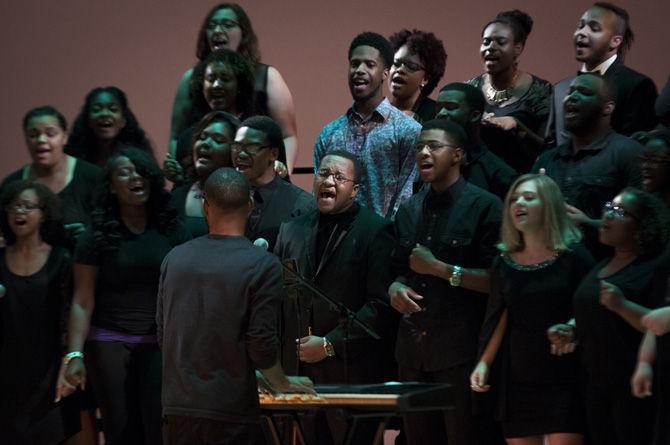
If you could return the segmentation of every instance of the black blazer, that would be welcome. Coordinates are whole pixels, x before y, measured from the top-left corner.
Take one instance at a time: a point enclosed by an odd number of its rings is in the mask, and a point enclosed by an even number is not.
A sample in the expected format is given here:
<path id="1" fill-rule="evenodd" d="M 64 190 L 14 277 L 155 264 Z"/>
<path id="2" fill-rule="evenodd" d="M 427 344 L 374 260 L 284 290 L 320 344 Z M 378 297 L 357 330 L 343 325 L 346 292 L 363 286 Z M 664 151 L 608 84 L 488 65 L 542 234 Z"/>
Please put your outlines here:
<path id="1" fill-rule="evenodd" d="M 648 77 L 624 65 L 618 56 L 615 61 L 605 73 L 604 77 L 611 80 L 617 86 L 617 95 L 616 106 L 611 119 L 611 126 L 618 133 L 629 136 L 638 131 L 649 130 L 655 127 L 657 120 L 654 109 L 657 92 L 654 82 Z M 578 74 L 575 74 L 558 82 L 554 87 L 546 138 L 550 144 L 557 146 L 568 142 L 571 134 L 565 130 L 563 119 L 563 100 L 567 96 L 570 84 Z"/>
<path id="2" fill-rule="evenodd" d="M 368 383 L 381 381 L 395 376 L 392 355 L 393 346 L 392 341 L 397 325 L 398 314 L 386 303 L 387 290 L 392 280 L 388 259 L 393 246 L 391 224 L 371 211 L 361 206 L 353 221 L 335 242 L 334 247 L 325 253 L 321 259 L 316 258 L 316 237 L 320 212 L 316 210 L 281 225 L 274 252 L 283 260 L 296 259 L 298 273 L 312 280 L 319 289 L 357 313 L 358 317 L 376 330 L 382 337 L 381 341 L 374 341 L 362 330 L 354 326 L 349 333 L 347 344 L 347 353 L 349 364 L 349 383 Z M 286 372 L 310 376 L 316 383 L 344 383 L 344 353 L 343 330 L 339 323 L 339 314 L 329 309 L 329 305 L 304 288 L 298 291 L 299 313 L 296 309 L 296 301 L 288 297 L 282 304 L 282 363 Z M 333 344 L 336 355 L 313 364 L 296 361 L 296 339 L 307 335 L 307 325 L 312 327 L 313 335 L 325 337 Z M 297 323 L 300 314 L 300 327 Z"/>

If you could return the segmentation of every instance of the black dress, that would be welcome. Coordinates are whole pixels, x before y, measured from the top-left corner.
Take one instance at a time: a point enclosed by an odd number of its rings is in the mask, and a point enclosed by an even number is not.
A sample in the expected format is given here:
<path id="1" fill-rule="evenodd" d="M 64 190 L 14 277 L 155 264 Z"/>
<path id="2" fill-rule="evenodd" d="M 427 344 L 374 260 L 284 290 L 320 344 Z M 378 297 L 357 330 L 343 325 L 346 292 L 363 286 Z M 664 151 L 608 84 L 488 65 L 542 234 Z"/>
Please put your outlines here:
<path id="1" fill-rule="evenodd" d="M 670 333 L 665 334 L 656 338 L 657 345 L 655 377 L 653 392 L 660 396 L 657 411 L 655 429 L 654 445 L 665 445 L 670 444 Z M 670 306 L 670 255 L 667 253 L 662 263 L 655 273 L 652 282 L 652 295 L 654 303 L 653 307 L 658 308 Z"/>
<path id="2" fill-rule="evenodd" d="M 10 444 L 57 444 L 79 431 L 79 409 L 73 396 L 67 397 L 57 404 L 53 402 L 63 346 L 63 341 L 66 308 L 69 304 L 71 293 L 71 259 L 66 249 L 54 247 L 50 253 L 46 264 L 34 274 L 29 276 L 19 276 L 12 273 L 7 266 L 5 249 L 0 249 L 0 282 L 6 287 L 6 293 L 0 300 L 0 383 L 2 387 L 0 398 L 0 442 Z"/>
<path id="3" fill-rule="evenodd" d="M 510 116 L 520 121 L 529 129 L 538 135 L 544 135 L 546 125 L 549 115 L 552 87 L 550 83 L 533 75 L 532 82 L 525 94 L 515 102 L 504 106 L 500 106 L 486 102 L 485 112 L 492 113 L 497 117 Z M 501 158 L 514 169 L 521 174 L 529 172 L 539 153 L 539 148 L 532 148 L 514 132 L 504 130 L 490 126 L 483 126 L 481 132 L 482 139 L 492 152 Z M 484 75 L 482 74 L 466 82 L 481 89 L 484 82 Z"/>
<path id="4" fill-rule="evenodd" d="M 599 297 L 600 280 L 597 275 L 610 259 L 600 262 L 584 279 L 575 294 L 573 300 L 582 365 L 584 372 L 584 393 L 588 431 L 594 445 L 606 444 L 613 445 L 647 444 L 651 439 L 654 418 L 655 398 L 637 399 L 631 395 L 630 379 L 635 369 L 639 347 L 643 335 L 618 315 L 600 304 Z M 651 289 L 651 277 L 657 265 L 657 259 L 638 259 L 605 279 L 619 288 L 628 300 L 647 308 L 652 307 Z"/>
<path id="5" fill-rule="evenodd" d="M 507 254 L 501 254 L 493 263 L 491 274 L 491 290 L 485 322 L 482 329 L 481 351 L 486 346 L 504 310 L 509 313 L 505 335 L 492 370 L 498 381 L 492 381 L 492 389 L 497 392 L 497 417 L 502 423 L 505 437 L 526 437 L 561 432 L 579 433 L 583 431 L 581 403 L 577 382 L 578 359 L 574 354 L 561 356 L 550 355 L 550 344 L 547 337 L 547 329 L 556 323 L 564 323 L 572 317 L 572 296 L 581 280 L 593 266 L 594 260 L 582 245 L 574 245 L 570 251 L 563 252 L 543 263 L 528 266 L 515 263 Z"/>

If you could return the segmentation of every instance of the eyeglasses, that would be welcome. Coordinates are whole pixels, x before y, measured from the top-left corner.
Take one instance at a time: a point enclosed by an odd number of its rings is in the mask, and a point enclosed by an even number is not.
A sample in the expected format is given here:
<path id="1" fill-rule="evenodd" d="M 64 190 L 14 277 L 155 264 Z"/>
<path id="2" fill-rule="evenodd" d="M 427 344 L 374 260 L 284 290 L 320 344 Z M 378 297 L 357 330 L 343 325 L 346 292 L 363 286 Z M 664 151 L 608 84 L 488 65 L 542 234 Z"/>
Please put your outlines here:
<path id="1" fill-rule="evenodd" d="M 636 216 L 628 211 L 623 207 L 610 201 L 609 201 L 604 204 L 602 208 L 602 212 L 603 216 L 610 216 L 617 219 L 622 220 L 628 216 L 636 220 L 640 220 Z"/>
<path id="2" fill-rule="evenodd" d="M 220 26 L 224 31 L 228 31 L 236 27 L 239 27 L 239 23 L 233 20 L 229 19 L 224 19 L 216 21 L 214 20 L 209 21 L 206 26 L 206 29 L 210 31 L 215 31 Z"/>
<path id="3" fill-rule="evenodd" d="M 331 175 L 335 183 L 341 185 L 347 182 L 355 182 L 355 180 L 348 178 L 341 173 L 337 172 L 332 172 L 327 169 L 321 169 L 316 172 L 317 178 L 321 181 L 326 181 Z"/>
<path id="4" fill-rule="evenodd" d="M 670 157 L 662 156 L 652 156 L 642 155 L 637 158 L 639 159 L 641 164 L 646 164 L 652 166 L 657 166 L 663 163 L 670 163 Z"/>
<path id="5" fill-rule="evenodd" d="M 244 151 L 248 155 L 254 156 L 260 153 L 261 150 L 267 148 L 271 147 L 271 145 L 246 144 L 244 144 L 235 142 L 231 146 L 231 152 L 234 154 L 238 154 Z"/>
<path id="6" fill-rule="evenodd" d="M 25 214 L 41 208 L 40 204 L 34 203 L 18 203 L 20 204 L 9 205 L 5 207 L 5 212 L 15 214 L 21 213 Z"/>
<path id="7" fill-rule="evenodd" d="M 395 68 L 399 68 L 404 65 L 407 70 L 411 72 L 415 72 L 421 70 L 425 70 L 425 67 L 417 63 L 415 63 L 405 59 L 394 59 L 393 63 L 392 64 Z"/>
<path id="8" fill-rule="evenodd" d="M 421 142 L 416 144 L 414 148 L 417 153 L 421 152 L 424 148 L 428 148 L 430 152 L 434 152 L 440 149 L 445 147 L 454 148 L 460 148 L 458 147 L 453 145 L 440 143 L 431 142 L 427 143 L 421 143 Z"/>

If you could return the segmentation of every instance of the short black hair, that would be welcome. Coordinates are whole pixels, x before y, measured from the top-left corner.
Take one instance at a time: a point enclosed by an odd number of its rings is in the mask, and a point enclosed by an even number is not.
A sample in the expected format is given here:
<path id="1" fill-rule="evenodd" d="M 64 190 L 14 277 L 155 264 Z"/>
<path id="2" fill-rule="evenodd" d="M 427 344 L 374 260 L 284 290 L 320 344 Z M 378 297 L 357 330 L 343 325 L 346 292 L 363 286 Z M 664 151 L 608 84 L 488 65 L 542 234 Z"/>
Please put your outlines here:
<path id="1" fill-rule="evenodd" d="M 442 41 L 438 39 L 432 32 L 428 32 L 415 29 L 411 31 L 404 29 L 392 35 L 389 39 L 395 54 L 403 45 L 407 45 L 411 52 L 418 56 L 425 69 L 427 82 L 420 93 L 425 97 L 429 96 L 435 88 L 445 72 L 447 58 L 447 54 Z"/>
<path id="2" fill-rule="evenodd" d="M 62 113 L 52 106 L 47 105 L 33 108 L 26 113 L 23 119 L 23 129 L 26 130 L 28 125 L 29 121 L 34 118 L 46 116 L 52 116 L 56 118 L 60 127 L 63 131 L 67 131 L 67 122 L 65 118 Z"/>
<path id="3" fill-rule="evenodd" d="M 335 156 L 339 157 L 344 158 L 352 162 L 354 171 L 354 179 L 355 184 L 359 184 L 363 173 L 363 169 L 362 164 L 359 158 L 354 154 L 345 150 L 338 149 L 326 153 L 321 160 L 320 165 L 327 156 Z"/>
<path id="4" fill-rule="evenodd" d="M 465 151 L 467 150 L 468 139 L 467 134 L 461 125 L 451 121 L 443 119 L 434 119 L 423 123 L 421 131 L 436 129 L 442 130 L 449 135 L 460 148 Z"/>
<path id="5" fill-rule="evenodd" d="M 257 115 L 243 120 L 239 127 L 246 127 L 263 132 L 266 136 L 270 145 L 274 147 L 278 148 L 278 160 L 286 165 L 286 151 L 283 139 L 283 136 L 281 128 L 273 119 L 267 116 Z"/>
<path id="6" fill-rule="evenodd" d="M 611 101 L 616 102 L 618 95 L 618 90 L 616 84 L 609 78 L 604 76 L 597 72 L 580 72 L 577 76 L 592 76 L 597 78 L 601 80 L 603 85 L 602 92 L 602 97 L 607 101 Z"/>
<path id="7" fill-rule="evenodd" d="M 390 68 L 393 61 L 393 50 L 390 42 L 380 34 L 372 32 L 363 32 L 355 37 L 351 42 L 348 53 L 348 58 L 350 59 L 352 54 L 355 49 L 361 46 L 369 46 L 378 50 L 385 64 L 385 68 Z"/>
<path id="8" fill-rule="evenodd" d="M 517 9 L 499 12 L 495 18 L 486 24 L 482 30 L 482 36 L 487 27 L 494 23 L 500 23 L 509 26 L 512 30 L 514 38 L 514 43 L 520 43 L 525 46 L 526 41 L 532 30 L 533 25 L 533 21 L 529 14 L 523 11 Z"/>
<path id="9" fill-rule="evenodd" d="M 630 18 L 628 12 L 623 8 L 608 2 L 595 2 L 592 7 L 598 7 L 610 11 L 615 14 L 617 21 L 617 31 L 622 37 L 622 42 L 618 48 L 617 51 L 618 56 L 623 60 L 626 54 L 630 49 L 634 40 L 634 34 L 630 26 Z"/>
<path id="10" fill-rule="evenodd" d="M 453 82 L 448 84 L 447 84 L 441 88 L 440 92 L 449 91 L 458 91 L 463 93 L 467 102 L 469 107 L 472 109 L 483 113 L 486 106 L 486 101 L 480 88 L 478 88 L 470 84 L 458 82 Z"/>
<path id="11" fill-rule="evenodd" d="M 221 64 L 229 67 L 235 77 L 237 84 L 237 93 L 235 98 L 236 112 L 240 113 L 242 117 L 247 117 L 251 115 L 253 111 L 254 101 L 253 103 L 255 81 L 253 68 L 247 59 L 240 54 L 226 49 L 223 49 L 212 52 L 202 61 L 197 64 L 193 70 L 189 86 L 190 88 L 189 94 L 193 102 L 194 114 L 197 116 L 201 116 L 211 110 L 204 97 L 204 83 L 207 66 L 214 64 Z"/>
<path id="12" fill-rule="evenodd" d="M 0 229 L 7 245 L 13 245 L 16 241 L 16 237 L 9 224 L 7 208 L 24 190 L 34 190 L 38 198 L 39 203 L 39 207 L 42 211 L 44 218 L 40 225 L 39 232 L 41 239 L 46 243 L 52 246 L 64 246 L 66 238 L 63 223 L 61 202 L 57 195 L 50 190 L 47 186 L 30 180 L 21 180 L 7 184 L 2 192 L 0 199 Z"/>
<path id="13" fill-rule="evenodd" d="M 214 171 L 207 179 L 204 186 L 204 196 L 208 203 L 222 210 L 237 210 L 248 204 L 250 200 L 251 189 L 248 181 L 243 174 L 232 168 L 227 167 L 223 167 Z"/>

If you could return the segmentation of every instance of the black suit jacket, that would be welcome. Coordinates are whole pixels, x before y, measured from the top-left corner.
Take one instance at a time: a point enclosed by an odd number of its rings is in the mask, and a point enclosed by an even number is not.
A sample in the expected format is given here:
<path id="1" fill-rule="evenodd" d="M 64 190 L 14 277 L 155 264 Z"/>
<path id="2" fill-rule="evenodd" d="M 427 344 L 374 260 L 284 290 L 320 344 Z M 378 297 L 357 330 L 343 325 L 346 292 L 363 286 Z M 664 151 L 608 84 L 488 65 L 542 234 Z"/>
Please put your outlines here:
<path id="1" fill-rule="evenodd" d="M 332 298 L 339 301 L 356 313 L 359 318 L 375 329 L 383 338 L 379 341 L 372 340 L 364 331 L 355 326 L 350 330 L 347 345 L 347 353 L 349 364 L 349 383 L 368 383 L 382 381 L 393 376 L 391 333 L 395 334 L 397 315 L 386 302 L 386 294 L 392 278 L 388 259 L 393 246 L 391 224 L 365 207 L 361 207 L 353 221 L 321 259 L 316 258 L 316 238 L 320 212 L 316 210 L 281 225 L 274 252 L 283 260 L 296 259 L 298 273 L 312 281 L 321 290 Z M 344 351 L 343 330 L 339 323 L 339 314 L 329 309 L 329 305 L 305 289 L 299 289 L 297 302 L 289 297 L 283 302 L 282 317 L 282 365 L 288 374 L 308 375 L 317 383 L 344 383 Z M 333 344 L 336 356 L 311 364 L 300 362 L 296 359 L 296 338 L 308 335 L 307 326 L 311 326 L 314 335 L 327 338 Z M 296 303 L 300 309 L 298 313 Z"/>
<path id="2" fill-rule="evenodd" d="M 604 77 L 611 80 L 617 87 L 617 95 L 616 106 L 611 119 L 611 126 L 618 133 L 629 136 L 638 131 L 649 130 L 655 127 L 657 120 L 654 109 L 657 92 L 654 82 L 648 77 L 624 65 L 618 57 L 606 72 Z M 571 82 L 576 78 L 576 74 L 557 82 L 554 87 L 547 131 L 547 140 L 554 147 L 568 142 L 571 134 L 565 130 L 563 119 L 563 100 L 567 96 Z"/>

